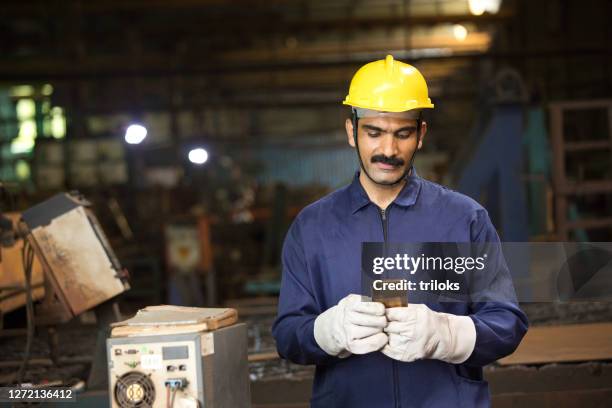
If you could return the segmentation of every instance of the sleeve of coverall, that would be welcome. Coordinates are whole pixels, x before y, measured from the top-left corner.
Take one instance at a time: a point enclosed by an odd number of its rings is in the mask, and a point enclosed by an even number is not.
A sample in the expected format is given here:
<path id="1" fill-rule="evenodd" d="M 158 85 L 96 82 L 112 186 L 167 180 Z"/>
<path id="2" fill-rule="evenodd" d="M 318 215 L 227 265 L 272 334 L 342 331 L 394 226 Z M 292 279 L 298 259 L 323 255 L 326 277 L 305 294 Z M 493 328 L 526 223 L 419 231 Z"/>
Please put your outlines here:
<path id="1" fill-rule="evenodd" d="M 510 354 L 517 348 L 528 329 L 528 319 L 515 300 L 506 299 L 498 302 L 480 302 L 472 303 L 470 316 L 474 322 L 476 330 L 476 341 L 473 353 L 463 364 L 470 366 L 484 366 Z M 471 222 L 473 242 L 488 242 L 500 245 L 499 237 L 489 218 L 488 213 L 483 209 L 479 209 L 476 213 Z M 514 294 L 512 283 L 508 274 L 507 285 L 510 285 L 509 290 Z M 504 263 L 501 267 L 507 269 L 504 258 L 500 256 L 497 261 Z"/>
<path id="2" fill-rule="evenodd" d="M 324 364 L 332 361 L 336 358 L 329 355 L 319 347 L 314 338 L 314 320 L 321 312 L 314 296 L 304 252 L 298 219 L 290 227 L 284 242 L 282 254 L 282 277 L 277 317 L 272 328 L 272 333 L 276 341 L 276 345 L 280 356 L 297 364 Z"/>

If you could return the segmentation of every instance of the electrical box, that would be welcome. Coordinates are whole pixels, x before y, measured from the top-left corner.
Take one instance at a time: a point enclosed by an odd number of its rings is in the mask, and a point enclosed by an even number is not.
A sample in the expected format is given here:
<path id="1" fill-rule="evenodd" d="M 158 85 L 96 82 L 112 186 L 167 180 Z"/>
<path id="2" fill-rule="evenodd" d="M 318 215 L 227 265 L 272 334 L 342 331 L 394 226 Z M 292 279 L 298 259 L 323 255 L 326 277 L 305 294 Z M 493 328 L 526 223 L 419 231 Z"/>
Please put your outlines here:
<path id="1" fill-rule="evenodd" d="M 246 324 L 239 323 L 212 331 L 191 333 L 111 338 L 107 340 L 107 351 L 109 366 L 109 392 L 111 407 L 130 408 L 202 407 L 207 408 L 243 408 L 250 407 L 250 391 L 249 386 Z"/>

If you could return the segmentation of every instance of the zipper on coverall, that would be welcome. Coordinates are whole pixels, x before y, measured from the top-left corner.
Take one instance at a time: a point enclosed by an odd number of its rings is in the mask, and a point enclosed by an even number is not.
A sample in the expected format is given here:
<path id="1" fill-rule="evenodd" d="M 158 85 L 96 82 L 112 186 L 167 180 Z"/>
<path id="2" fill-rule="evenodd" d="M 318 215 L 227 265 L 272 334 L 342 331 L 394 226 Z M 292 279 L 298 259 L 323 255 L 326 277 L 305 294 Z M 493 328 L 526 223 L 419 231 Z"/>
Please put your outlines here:
<path id="1" fill-rule="evenodd" d="M 399 389 L 398 382 L 399 384 L 398 375 L 398 370 L 397 363 L 394 359 L 392 362 L 393 376 L 394 402 L 394 408 L 400 408 L 399 395 Z M 383 231 L 383 235 L 384 243 L 386 244 L 388 240 L 388 214 L 387 210 L 379 207 Z M 385 255 L 386 257 L 386 245 L 384 245 Z"/>

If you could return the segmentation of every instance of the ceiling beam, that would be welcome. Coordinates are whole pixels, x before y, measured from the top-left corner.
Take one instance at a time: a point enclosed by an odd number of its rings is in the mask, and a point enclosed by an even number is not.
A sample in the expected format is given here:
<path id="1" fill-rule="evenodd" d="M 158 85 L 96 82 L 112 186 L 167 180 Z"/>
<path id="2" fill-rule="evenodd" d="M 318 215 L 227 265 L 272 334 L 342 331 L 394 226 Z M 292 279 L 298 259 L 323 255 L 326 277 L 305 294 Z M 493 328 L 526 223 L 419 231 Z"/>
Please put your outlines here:
<path id="1" fill-rule="evenodd" d="M 10 59 L 0 60 L 0 81 L 8 82 L 23 81 L 78 80 L 94 80 L 104 78 L 132 78 L 136 77 L 155 78 L 177 76 L 203 76 L 213 74 L 272 71 L 270 72 L 320 68 L 327 67 L 351 67 L 355 69 L 368 62 L 381 57 L 384 53 L 378 52 L 353 55 L 331 56 L 323 61 L 268 61 L 255 64 L 220 64 L 205 66 L 170 64 L 168 55 L 151 55 L 142 57 L 138 68 L 124 67 L 122 58 L 105 56 L 89 57 L 81 66 L 74 66 L 68 63 L 65 58 L 52 57 L 46 58 L 39 57 L 20 60 Z M 476 60 L 488 59 L 517 61 L 524 60 L 544 60 L 552 58 L 608 56 L 610 51 L 605 48 L 597 47 L 593 48 L 581 48 L 562 50 L 522 50 L 511 52 L 473 52 L 439 55 L 421 55 L 413 57 L 404 54 L 408 51 L 394 51 L 397 58 L 412 63 L 417 63 L 421 61 Z"/>

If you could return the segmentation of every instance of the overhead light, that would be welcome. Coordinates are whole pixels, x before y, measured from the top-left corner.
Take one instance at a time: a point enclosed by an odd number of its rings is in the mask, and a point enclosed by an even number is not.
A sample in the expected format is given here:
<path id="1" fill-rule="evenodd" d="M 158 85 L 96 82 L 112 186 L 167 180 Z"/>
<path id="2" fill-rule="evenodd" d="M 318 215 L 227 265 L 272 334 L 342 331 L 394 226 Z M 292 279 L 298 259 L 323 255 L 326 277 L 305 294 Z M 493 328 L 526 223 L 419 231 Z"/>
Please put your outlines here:
<path id="1" fill-rule="evenodd" d="M 53 92 L 53 86 L 50 84 L 44 84 L 41 89 L 41 93 L 45 96 L 50 96 Z"/>
<path id="2" fill-rule="evenodd" d="M 10 95 L 13 97 L 30 97 L 34 95 L 34 91 L 35 91 L 34 87 L 30 85 L 17 85 L 19 86 L 14 86 L 10 88 Z"/>
<path id="3" fill-rule="evenodd" d="M 54 138 L 59 139 L 64 138 L 66 134 L 66 119 L 64 115 L 62 107 L 53 107 L 51 110 L 51 133 Z"/>
<path id="4" fill-rule="evenodd" d="M 29 119 L 34 118 L 36 111 L 36 107 L 35 103 L 33 99 L 20 99 L 16 105 L 16 114 L 18 119 L 23 121 Z"/>
<path id="5" fill-rule="evenodd" d="M 468 31 L 466 27 L 460 24 L 456 24 L 454 25 L 453 26 L 453 34 L 455 38 L 459 41 L 463 41 L 467 38 L 468 34 Z"/>
<path id="6" fill-rule="evenodd" d="M 489 13 L 496 14 L 498 13 L 501 6 L 501 4 L 503 0 L 488 0 L 488 6 L 487 10 Z"/>
<path id="7" fill-rule="evenodd" d="M 34 119 L 29 119 L 20 122 L 19 131 L 18 137 L 12 140 L 10 149 L 12 154 L 18 154 L 27 153 L 31 152 L 35 145 L 35 140 L 37 136 L 37 130 L 36 123 Z"/>
<path id="8" fill-rule="evenodd" d="M 494 14 L 498 13 L 501 5 L 502 0 L 468 0 L 468 4 L 470 12 L 471 13 L 478 16 L 483 14 L 487 12 Z"/>
<path id="9" fill-rule="evenodd" d="M 485 0 L 468 0 L 470 13 L 471 13 L 478 16 L 483 14 L 486 10 L 485 5 Z"/>
<path id="10" fill-rule="evenodd" d="M 30 168 L 30 164 L 27 161 L 23 160 L 18 160 L 15 166 L 15 175 L 16 173 L 18 179 L 21 180 L 26 180 L 30 178 L 31 174 Z"/>
<path id="11" fill-rule="evenodd" d="M 190 162 L 196 164 L 200 165 L 205 163 L 208 159 L 208 153 L 205 149 L 201 148 L 195 148 L 191 150 L 190 150 L 188 154 L 188 158 Z"/>
<path id="12" fill-rule="evenodd" d="M 125 141 L 129 144 L 139 144 L 146 138 L 147 134 L 147 129 L 143 126 L 139 124 L 132 124 L 126 129 L 125 136 Z"/>

